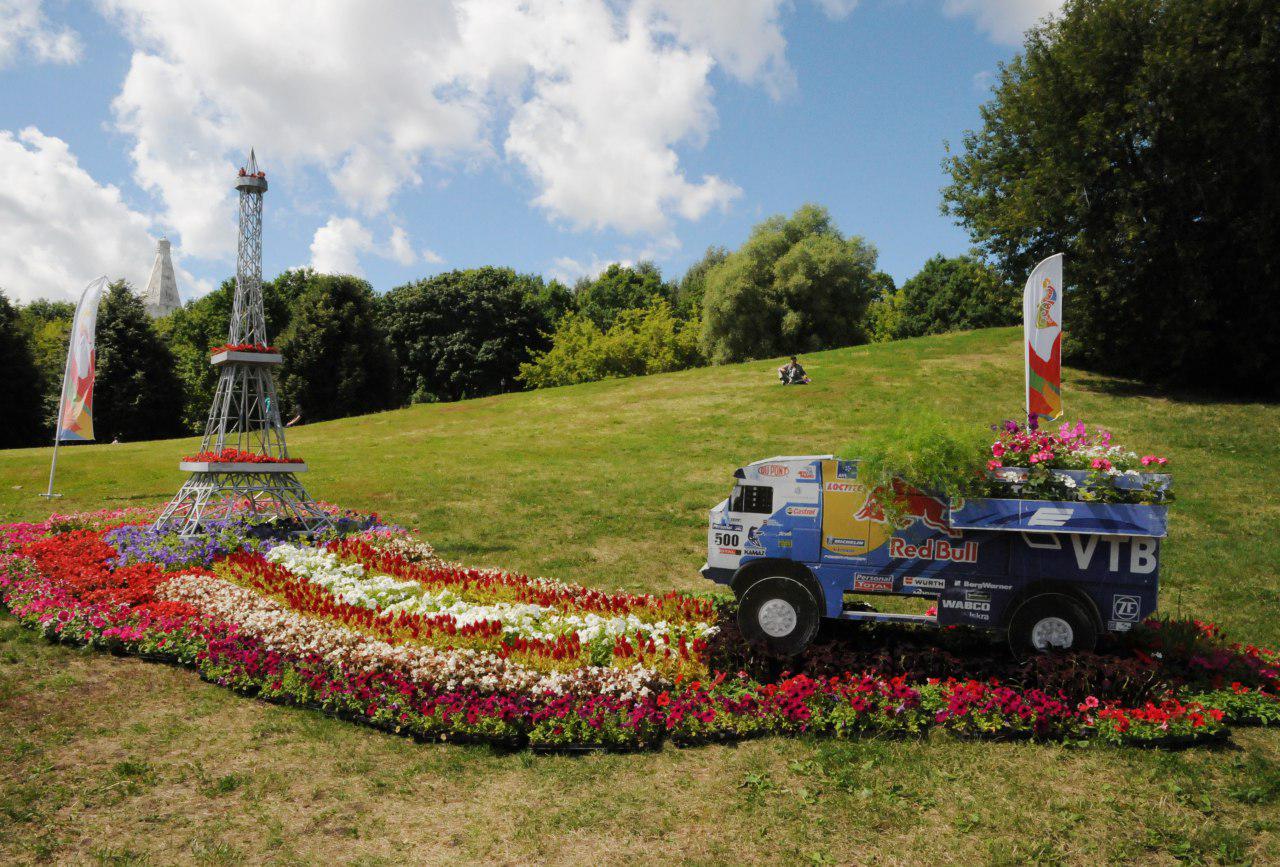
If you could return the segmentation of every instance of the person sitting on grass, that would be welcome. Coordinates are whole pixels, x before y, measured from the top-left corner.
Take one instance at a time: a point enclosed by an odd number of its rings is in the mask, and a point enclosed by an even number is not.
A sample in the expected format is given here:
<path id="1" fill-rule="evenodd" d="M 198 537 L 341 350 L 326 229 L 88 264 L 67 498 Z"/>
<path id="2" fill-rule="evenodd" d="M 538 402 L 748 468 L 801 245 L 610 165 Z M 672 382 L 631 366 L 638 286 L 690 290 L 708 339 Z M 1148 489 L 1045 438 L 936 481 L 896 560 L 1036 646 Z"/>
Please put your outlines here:
<path id="1" fill-rule="evenodd" d="M 811 381 L 800 364 L 795 356 L 791 356 L 789 362 L 778 369 L 779 380 L 785 385 L 794 384 L 809 384 Z"/>

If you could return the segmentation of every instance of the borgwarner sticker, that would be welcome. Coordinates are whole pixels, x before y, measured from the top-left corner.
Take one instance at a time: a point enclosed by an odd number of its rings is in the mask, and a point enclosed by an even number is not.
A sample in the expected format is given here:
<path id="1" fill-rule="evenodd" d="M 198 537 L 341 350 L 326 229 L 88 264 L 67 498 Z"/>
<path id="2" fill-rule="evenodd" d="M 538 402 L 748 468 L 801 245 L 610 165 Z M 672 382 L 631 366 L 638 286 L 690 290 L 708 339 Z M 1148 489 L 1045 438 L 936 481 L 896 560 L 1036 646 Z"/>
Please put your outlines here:
<path id="1" fill-rule="evenodd" d="M 940 590 L 945 589 L 946 583 L 945 579 L 932 577 L 914 576 L 904 576 L 902 584 L 904 588 L 913 588 L 935 590 Z"/>
<path id="2" fill-rule="evenodd" d="M 855 577 L 854 590 L 862 592 L 884 592 L 888 593 L 893 591 L 893 579 L 877 576 L 870 576 L 858 575 Z"/>
<path id="3" fill-rule="evenodd" d="M 812 517 L 818 514 L 818 506 L 788 506 L 785 513 L 790 516 L 805 517 Z"/>

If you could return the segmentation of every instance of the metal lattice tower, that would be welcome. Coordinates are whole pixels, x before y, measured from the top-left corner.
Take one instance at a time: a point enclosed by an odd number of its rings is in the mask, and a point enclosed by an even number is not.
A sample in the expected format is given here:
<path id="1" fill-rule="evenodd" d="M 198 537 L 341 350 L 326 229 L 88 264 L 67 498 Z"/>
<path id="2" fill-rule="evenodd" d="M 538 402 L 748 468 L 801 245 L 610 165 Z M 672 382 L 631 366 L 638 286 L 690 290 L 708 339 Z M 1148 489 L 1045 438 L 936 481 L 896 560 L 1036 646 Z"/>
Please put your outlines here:
<path id="1" fill-rule="evenodd" d="M 228 346 L 251 345 L 252 349 L 217 351 L 210 361 L 221 370 L 200 451 L 219 453 L 228 448 L 281 459 L 289 457 L 272 373 L 283 358 L 268 346 L 261 287 L 262 209 L 267 182 L 251 149 L 247 167 L 241 169 L 235 185 L 239 193 L 239 232 L 236 283 L 229 330 Z M 192 473 L 156 522 L 155 528 L 177 530 L 183 535 L 196 535 L 208 530 L 208 524 L 239 512 L 290 521 L 301 533 L 313 533 L 333 526 L 329 516 L 312 501 L 294 474 L 308 469 L 302 463 L 271 463 L 183 462 L 179 468 Z"/>

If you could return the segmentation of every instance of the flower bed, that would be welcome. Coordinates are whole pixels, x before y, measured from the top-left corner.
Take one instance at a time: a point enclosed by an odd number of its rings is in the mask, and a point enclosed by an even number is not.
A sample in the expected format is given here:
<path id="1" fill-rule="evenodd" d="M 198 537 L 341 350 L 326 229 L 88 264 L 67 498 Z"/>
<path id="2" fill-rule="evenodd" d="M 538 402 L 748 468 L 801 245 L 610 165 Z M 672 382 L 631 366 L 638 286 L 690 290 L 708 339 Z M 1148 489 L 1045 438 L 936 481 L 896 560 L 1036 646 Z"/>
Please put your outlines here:
<path id="1" fill-rule="evenodd" d="M 1188 621 L 1151 622 L 1112 655 L 1047 656 L 1020 663 L 973 633 L 877 627 L 848 640 L 820 643 L 786 673 L 742 642 L 727 606 L 697 596 L 612 593 L 494 570 L 476 570 L 440 561 L 428 545 L 374 519 L 343 521 L 349 533 L 301 546 L 269 525 L 234 517 L 200 542 L 154 532 L 140 523 L 151 514 L 114 512 L 0 526 L 0 601 L 20 621 L 58 640 L 187 665 L 212 682 L 273 702 L 299 705 L 420 739 L 490 742 L 541 749 L 646 749 L 668 740 L 682 746 L 765 735 L 922 736 L 931 731 L 981 738 L 1095 739 L 1104 743 L 1173 745 L 1223 737 L 1229 725 L 1280 723 L 1280 657 L 1268 649 L 1228 644 L 1216 628 Z"/>
<path id="2" fill-rule="evenodd" d="M 202 451 L 193 456 L 185 456 L 181 459 L 185 462 L 204 463 L 226 463 L 271 464 L 290 463 L 301 464 L 303 459 L 297 458 L 279 457 L 230 448 L 225 448 L 219 452 L 209 451 Z"/>
<path id="3" fill-rule="evenodd" d="M 215 355 L 226 352 L 238 352 L 268 354 L 277 354 L 279 351 L 276 347 L 268 345 L 255 343 L 243 343 L 231 344 L 229 343 L 214 347 L 211 347 L 209 351 L 210 355 Z"/>

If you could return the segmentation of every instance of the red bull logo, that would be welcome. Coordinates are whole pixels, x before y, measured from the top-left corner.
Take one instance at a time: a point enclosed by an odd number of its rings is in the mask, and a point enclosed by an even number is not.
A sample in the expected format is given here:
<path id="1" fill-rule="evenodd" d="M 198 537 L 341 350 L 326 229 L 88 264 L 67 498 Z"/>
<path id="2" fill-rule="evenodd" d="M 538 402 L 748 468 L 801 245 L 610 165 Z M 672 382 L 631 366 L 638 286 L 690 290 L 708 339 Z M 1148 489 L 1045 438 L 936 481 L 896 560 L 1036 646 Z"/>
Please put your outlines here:
<path id="1" fill-rule="evenodd" d="M 931 538 L 920 544 L 910 544 L 904 539 L 894 537 L 889 540 L 889 557 L 896 559 L 914 559 L 944 561 L 959 563 L 978 563 L 978 544 L 973 540 L 955 546 L 944 539 Z"/>
<path id="2" fill-rule="evenodd" d="M 895 495 L 902 513 L 900 518 L 894 522 L 895 529 L 905 529 L 918 520 L 926 526 L 937 531 L 945 533 L 953 538 L 960 538 L 962 534 L 952 529 L 948 519 L 948 506 L 941 500 L 899 483 L 895 483 Z M 866 520 L 879 523 L 886 523 L 887 519 L 879 498 L 880 488 L 868 496 L 864 504 L 855 514 L 855 520 Z"/>

